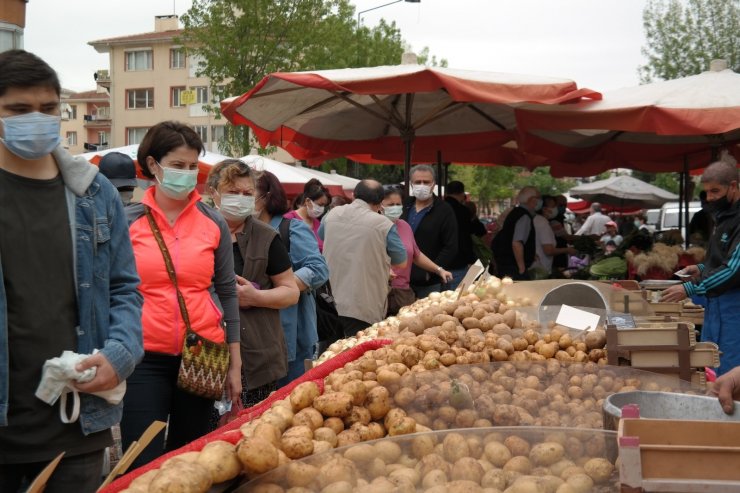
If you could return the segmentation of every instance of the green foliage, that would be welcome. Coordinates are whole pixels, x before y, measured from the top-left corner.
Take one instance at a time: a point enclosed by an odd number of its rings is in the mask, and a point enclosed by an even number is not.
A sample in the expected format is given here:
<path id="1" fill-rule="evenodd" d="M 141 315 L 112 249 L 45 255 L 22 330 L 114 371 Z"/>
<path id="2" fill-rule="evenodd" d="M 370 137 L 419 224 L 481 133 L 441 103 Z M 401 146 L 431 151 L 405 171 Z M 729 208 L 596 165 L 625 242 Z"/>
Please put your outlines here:
<path id="1" fill-rule="evenodd" d="M 479 209 L 486 210 L 497 204 L 501 207 L 508 205 L 508 201 L 512 200 L 523 186 L 534 186 L 544 195 L 557 195 L 565 192 L 575 185 L 575 181 L 564 179 L 554 178 L 550 175 L 549 168 L 545 167 L 537 168 L 531 172 L 519 167 L 491 166 L 471 166 L 451 165 L 450 170 L 450 181 L 455 180 L 461 181 L 465 184 L 466 190 L 478 204 Z"/>
<path id="2" fill-rule="evenodd" d="M 727 59 L 730 68 L 740 67 L 740 46 L 738 30 L 740 23 L 740 0 L 649 0 L 643 12 L 643 24 L 647 42 L 641 51 L 647 58 L 647 63 L 639 68 L 640 79 L 644 83 L 659 79 L 668 80 L 696 74 L 708 70 L 710 61 L 717 58 Z"/>
<path id="3" fill-rule="evenodd" d="M 448 67 L 448 60 L 444 58 L 438 60 L 435 54 L 430 55 L 430 50 L 428 46 L 425 46 L 417 55 L 417 60 L 419 65 L 424 65 L 430 67 L 441 67 L 445 68 Z M 410 51 L 411 47 L 410 46 L 406 48 Z"/>
<path id="4" fill-rule="evenodd" d="M 632 173 L 632 177 L 653 185 L 678 195 L 680 187 L 680 175 L 677 173 L 655 173 L 643 172 L 635 169 Z"/>
<path id="5" fill-rule="evenodd" d="M 201 57 L 198 75 L 210 78 L 215 99 L 242 94 L 252 88 L 267 74 L 279 71 L 315 70 L 399 63 L 404 47 L 399 29 L 392 23 L 381 22 L 373 28 L 364 27 L 357 29 L 354 7 L 346 0 L 194 0 L 191 9 L 181 18 L 184 28 L 180 42 L 187 46 L 190 53 Z M 253 145 L 246 127 L 230 128 L 220 146 L 223 153 L 238 156 L 246 154 Z M 210 107 L 217 119 L 221 118 L 217 107 Z"/>

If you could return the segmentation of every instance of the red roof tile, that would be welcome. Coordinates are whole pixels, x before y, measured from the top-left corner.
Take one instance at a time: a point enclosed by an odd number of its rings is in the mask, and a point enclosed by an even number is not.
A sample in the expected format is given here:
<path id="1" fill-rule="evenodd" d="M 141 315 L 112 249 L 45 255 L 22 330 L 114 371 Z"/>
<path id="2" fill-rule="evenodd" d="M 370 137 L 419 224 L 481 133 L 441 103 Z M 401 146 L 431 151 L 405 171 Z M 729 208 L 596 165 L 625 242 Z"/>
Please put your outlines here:
<path id="1" fill-rule="evenodd" d="M 98 92 L 95 90 L 86 91 L 73 93 L 66 99 L 77 100 L 110 100 L 109 94 L 102 92 Z"/>
<path id="2" fill-rule="evenodd" d="M 172 30 L 157 32 L 152 32 L 116 37 L 88 42 L 89 45 L 104 44 L 123 44 L 144 41 L 150 41 L 165 40 L 173 38 L 181 34 L 183 31 L 181 28 L 176 30 Z"/>

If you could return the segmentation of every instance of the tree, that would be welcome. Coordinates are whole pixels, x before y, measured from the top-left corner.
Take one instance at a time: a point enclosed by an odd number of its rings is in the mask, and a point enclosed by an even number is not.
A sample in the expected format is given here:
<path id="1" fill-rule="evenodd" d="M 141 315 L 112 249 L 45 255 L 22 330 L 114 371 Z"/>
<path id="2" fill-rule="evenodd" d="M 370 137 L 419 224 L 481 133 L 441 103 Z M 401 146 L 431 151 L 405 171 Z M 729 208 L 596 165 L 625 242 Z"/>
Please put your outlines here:
<path id="1" fill-rule="evenodd" d="M 180 41 L 200 60 L 198 75 L 210 78 L 215 100 L 244 93 L 253 87 L 267 74 L 279 71 L 314 70 L 399 63 L 404 45 L 400 32 L 394 23 L 381 22 L 373 28 L 363 27 L 357 28 L 353 6 L 346 0 L 194 0 L 192 7 L 182 18 L 184 30 Z M 247 126 L 229 128 L 220 151 L 230 155 L 245 155 L 251 148 Z M 210 110 L 220 118 L 217 106 L 210 106 Z"/>
<path id="2" fill-rule="evenodd" d="M 548 167 L 537 168 L 532 172 L 520 167 L 492 166 L 471 166 L 451 165 L 450 169 L 450 181 L 455 180 L 461 181 L 466 185 L 466 190 L 477 203 L 481 213 L 492 210 L 496 206 L 503 208 L 509 205 L 521 188 L 525 186 L 534 186 L 544 195 L 556 195 L 566 192 L 575 184 L 572 180 L 553 178 Z"/>
<path id="3" fill-rule="evenodd" d="M 425 65 L 429 67 L 442 67 L 444 68 L 448 67 L 448 60 L 444 58 L 438 60 L 436 55 L 430 54 L 430 50 L 428 46 L 425 46 L 417 55 L 417 60 L 419 65 Z M 411 46 L 407 46 L 407 50 L 411 50 Z"/>
<path id="4" fill-rule="evenodd" d="M 667 80 L 697 74 L 707 70 L 712 59 L 727 59 L 730 68 L 740 68 L 740 42 L 738 42 L 738 26 L 740 26 L 740 0 L 649 0 L 643 12 L 643 22 L 647 43 L 642 49 L 642 53 L 647 57 L 647 63 L 638 69 L 641 82 L 646 83 L 658 79 Z"/>

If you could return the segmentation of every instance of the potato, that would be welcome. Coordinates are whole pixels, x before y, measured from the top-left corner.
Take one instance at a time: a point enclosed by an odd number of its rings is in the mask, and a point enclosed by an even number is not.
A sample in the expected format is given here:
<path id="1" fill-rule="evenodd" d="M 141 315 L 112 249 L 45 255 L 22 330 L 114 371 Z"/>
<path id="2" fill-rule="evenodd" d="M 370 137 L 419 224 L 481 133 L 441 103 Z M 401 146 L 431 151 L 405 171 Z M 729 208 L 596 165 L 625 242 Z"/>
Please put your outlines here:
<path id="1" fill-rule="evenodd" d="M 446 487 L 446 491 L 450 493 L 482 493 L 482 488 L 476 483 L 472 481 L 466 480 L 456 480 L 448 483 Z"/>
<path id="2" fill-rule="evenodd" d="M 587 332 L 585 339 L 586 346 L 589 351 L 595 349 L 603 349 L 606 345 L 606 332 L 601 329 L 597 329 L 592 331 Z"/>
<path id="3" fill-rule="evenodd" d="M 279 446 L 282 433 L 279 428 L 272 424 L 268 423 L 263 423 L 261 422 L 256 425 L 252 437 L 263 438 L 277 447 Z"/>
<path id="4" fill-rule="evenodd" d="M 148 490 L 149 485 L 155 476 L 159 473 L 159 469 L 155 469 L 146 472 L 142 474 L 136 478 L 130 483 L 129 488 L 135 490 L 140 490 L 146 493 Z"/>
<path id="5" fill-rule="evenodd" d="M 313 407 L 323 415 L 329 417 L 344 417 L 349 415 L 352 409 L 352 404 L 353 396 L 345 392 L 336 392 L 329 394 L 324 394 L 315 398 L 313 402 Z"/>
<path id="6" fill-rule="evenodd" d="M 321 427 L 314 430 L 313 434 L 313 438 L 318 441 L 322 441 L 330 443 L 334 448 L 337 443 L 337 434 L 332 428 L 326 427 Z"/>
<path id="7" fill-rule="evenodd" d="M 231 443 L 223 441 L 214 441 L 205 445 L 195 463 L 203 465 L 211 474 L 212 483 L 220 483 L 234 478 L 240 474 L 241 470 L 241 465 L 237 457 L 235 447 Z"/>
<path id="8" fill-rule="evenodd" d="M 513 457 L 519 455 L 528 456 L 530 451 L 530 444 L 525 440 L 520 437 L 515 435 L 511 435 L 504 440 L 504 444 L 510 451 Z"/>
<path id="9" fill-rule="evenodd" d="M 172 457 L 163 462 L 160 469 L 168 468 L 179 461 L 191 462 L 196 462 L 200 454 L 200 451 L 192 451 L 190 452 L 185 452 Z"/>
<path id="10" fill-rule="evenodd" d="M 535 445 L 530 449 L 529 457 L 533 464 L 540 466 L 548 466 L 561 460 L 565 456 L 565 451 L 562 445 L 556 442 L 543 442 Z"/>
<path id="11" fill-rule="evenodd" d="M 285 477 L 288 486 L 292 488 L 297 487 L 307 487 L 316 477 L 320 470 L 316 466 L 300 461 L 288 463 L 285 472 Z"/>
<path id="12" fill-rule="evenodd" d="M 456 318 L 461 321 L 465 319 L 465 318 L 472 317 L 473 313 L 473 311 L 472 307 L 468 306 L 461 306 L 454 311 L 453 316 Z"/>
<path id="13" fill-rule="evenodd" d="M 502 443 L 495 441 L 489 441 L 484 448 L 484 453 L 489 462 L 497 467 L 503 467 L 512 457 L 510 450 Z"/>
<path id="14" fill-rule="evenodd" d="M 586 493 L 591 492 L 594 484 L 593 480 L 589 476 L 585 474 L 576 474 L 569 477 L 565 482 L 573 489 L 575 493 Z"/>
<path id="15" fill-rule="evenodd" d="M 507 487 L 507 483 L 504 471 L 500 469 L 492 469 L 485 472 L 481 480 L 481 486 L 485 488 L 493 488 L 502 491 Z"/>
<path id="16" fill-rule="evenodd" d="M 388 433 L 390 436 L 394 436 L 415 433 L 416 431 L 416 423 L 414 419 L 409 417 L 403 417 L 403 418 L 393 421 L 388 429 Z"/>
<path id="17" fill-rule="evenodd" d="M 273 410 L 268 410 L 260 416 L 260 422 L 265 423 L 269 423 L 273 425 L 283 432 L 292 424 L 292 420 L 286 420 L 282 415 L 272 411 Z"/>
<path id="18" fill-rule="evenodd" d="M 369 391 L 366 398 L 366 407 L 370 413 L 373 420 L 379 420 L 385 417 L 390 409 L 390 394 L 386 388 L 382 386 L 378 386 Z"/>
<path id="19" fill-rule="evenodd" d="M 530 474 L 532 469 L 532 465 L 530 461 L 527 457 L 520 456 L 516 456 L 511 458 L 503 467 L 504 471 L 512 471 L 517 472 L 521 474 Z"/>
<path id="20" fill-rule="evenodd" d="M 451 476 L 451 480 L 468 480 L 479 484 L 484 474 L 483 467 L 479 464 L 477 460 L 471 457 L 462 457 L 453 464 Z"/>
<path id="21" fill-rule="evenodd" d="M 349 427 L 355 423 L 361 423 L 367 425 L 371 421 L 371 417 L 370 413 L 366 408 L 358 406 L 353 406 L 349 415 L 344 417 L 343 421 L 346 427 Z"/>
<path id="22" fill-rule="evenodd" d="M 313 455 L 318 454 L 332 450 L 335 446 L 328 442 L 322 441 L 313 440 Z"/>
<path id="23" fill-rule="evenodd" d="M 322 413 L 312 407 L 307 407 L 296 413 L 293 418 L 292 423 L 293 426 L 304 426 L 314 430 L 324 425 L 324 419 Z"/>
<path id="24" fill-rule="evenodd" d="M 245 471 L 250 475 L 255 475 L 263 473 L 278 467 L 278 449 L 269 441 L 259 437 L 253 437 L 251 438 L 245 438 L 240 441 L 236 448 L 237 456 Z"/>
<path id="25" fill-rule="evenodd" d="M 424 476 L 422 480 L 422 484 L 423 488 L 427 491 L 431 488 L 435 486 L 439 486 L 444 487 L 447 482 L 447 476 L 443 471 L 439 470 L 432 470 Z"/>
<path id="26" fill-rule="evenodd" d="M 345 481 L 337 481 L 339 482 L 332 483 L 328 485 L 321 490 L 321 493 L 352 493 L 353 487 L 349 482 Z"/>
<path id="27" fill-rule="evenodd" d="M 415 486 L 421 482 L 421 477 L 418 471 L 412 468 L 408 467 L 404 467 L 396 469 L 389 474 L 389 479 L 395 484 L 400 485 L 403 481 L 408 482 Z"/>
<path id="28" fill-rule="evenodd" d="M 291 459 L 298 459 L 304 457 L 313 453 L 313 441 L 311 437 L 303 436 L 284 436 L 281 441 L 280 449 Z"/>
<path id="29" fill-rule="evenodd" d="M 458 433 L 448 433 L 443 440 L 443 458 L 450 463 L 454 463 L 464 457 L 468 457 L 470 454 L 469 446 L 464 436 Z"/>
<path id="30" fill-rule="evenodd" d="M 610 478 L 612 473 L 614 470 L 614 466 L 608 460 L 601 458 L 594 458 L 589 460 L 584 464 L 583 468 L 588 476 L 597 484 L 605 482 Z"/>
<path id="31" fill-rule="evenodd" d="M 290 402 L 294 411 L 297 412 L 312 405 L 314 399 L 320 395 L 320 390 L 318 386 L 315 382 L 309 381 L 308 382 L 304 382 L 296 386 L 290 393 Z"/>
<path id="32" fill-rule="evenodd" d="M 340 418 L 332 417 L 333 418 L 328 418 L 324 420 L 323 426 L 331 429 L 337 434 L 345 429 L 343 422 Z"/>
<path id="33" fill-rule="evenodd" d="M 211 474 L 207 468 L 198 463 L 192 463 L 184 461 L 177 461 L 169 467 L 161 469 L 158 474 L 154 477 L 149 485 L 149 492 L 156 493 L 202 493 L 207 491 L 211 487 L 212 483 Z"/>
<path id="34" fill-rule="evenodd" d="M 357 484 L 357 470 L 355 465 L 350 461 L 340 456 L 335 456 L 327 461 L 320 467 L 320 471 L 318 476 L 319 485 L 323 488 L 333 483 L 346 482 L 350 487 L 350 492 L 353 486 Z"/>
<path id="35" fill-rule="evenodd" d="M 433 435 L 426 434 L 415 437 L 412 441 L 411 446 L 411 451 L 412 455 L 418 459 L 420 459 L 427 455 L 432 453 L 436 444 L 436 441 Z"/>
<path id="36" fill-rule="evenodd" d="M 358 465 L 362 463 L 363 464 L 371 462 L 376 456 L 376 450 L 372 445 L 366 444 L 359 444 L 349 448 L 344 454 L 344 457 Z"/>
<path id="37" fill-rule="evenodd" d="M 361 442 L 362 441 L 359 432 L 353 429 L 348 430 L 341 431 L 337 436 L 337 443 L 336 447 L 341 447 Z"/>

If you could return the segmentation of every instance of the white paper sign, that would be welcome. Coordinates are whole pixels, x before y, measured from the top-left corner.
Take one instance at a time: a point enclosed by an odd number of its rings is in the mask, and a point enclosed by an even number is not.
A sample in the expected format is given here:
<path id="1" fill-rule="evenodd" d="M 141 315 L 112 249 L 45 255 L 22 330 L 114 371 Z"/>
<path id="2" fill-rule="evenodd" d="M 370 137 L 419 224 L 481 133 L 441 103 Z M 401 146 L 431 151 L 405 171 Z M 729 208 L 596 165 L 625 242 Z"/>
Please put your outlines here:
<path id="1" fill-rule="evenodd" d="M 560 325 L 578 330 L 595 330 L 598 326 L 600 319 L 600 315 L 581 310 L 568 305 L 562 305 L 561 309 L 555 322 Z"/>
<path id="2" fill-rule="evenodd" d="M 458 289 L 459 291 L 458 295 L 458 299 L 465 294 L 467 294 L 467 290 L 470 285 L 475 282 L 478 277 L 485 271 L 485 269 L 479 259 L 470 267 L 463 279 L 459 285 Z"/>

